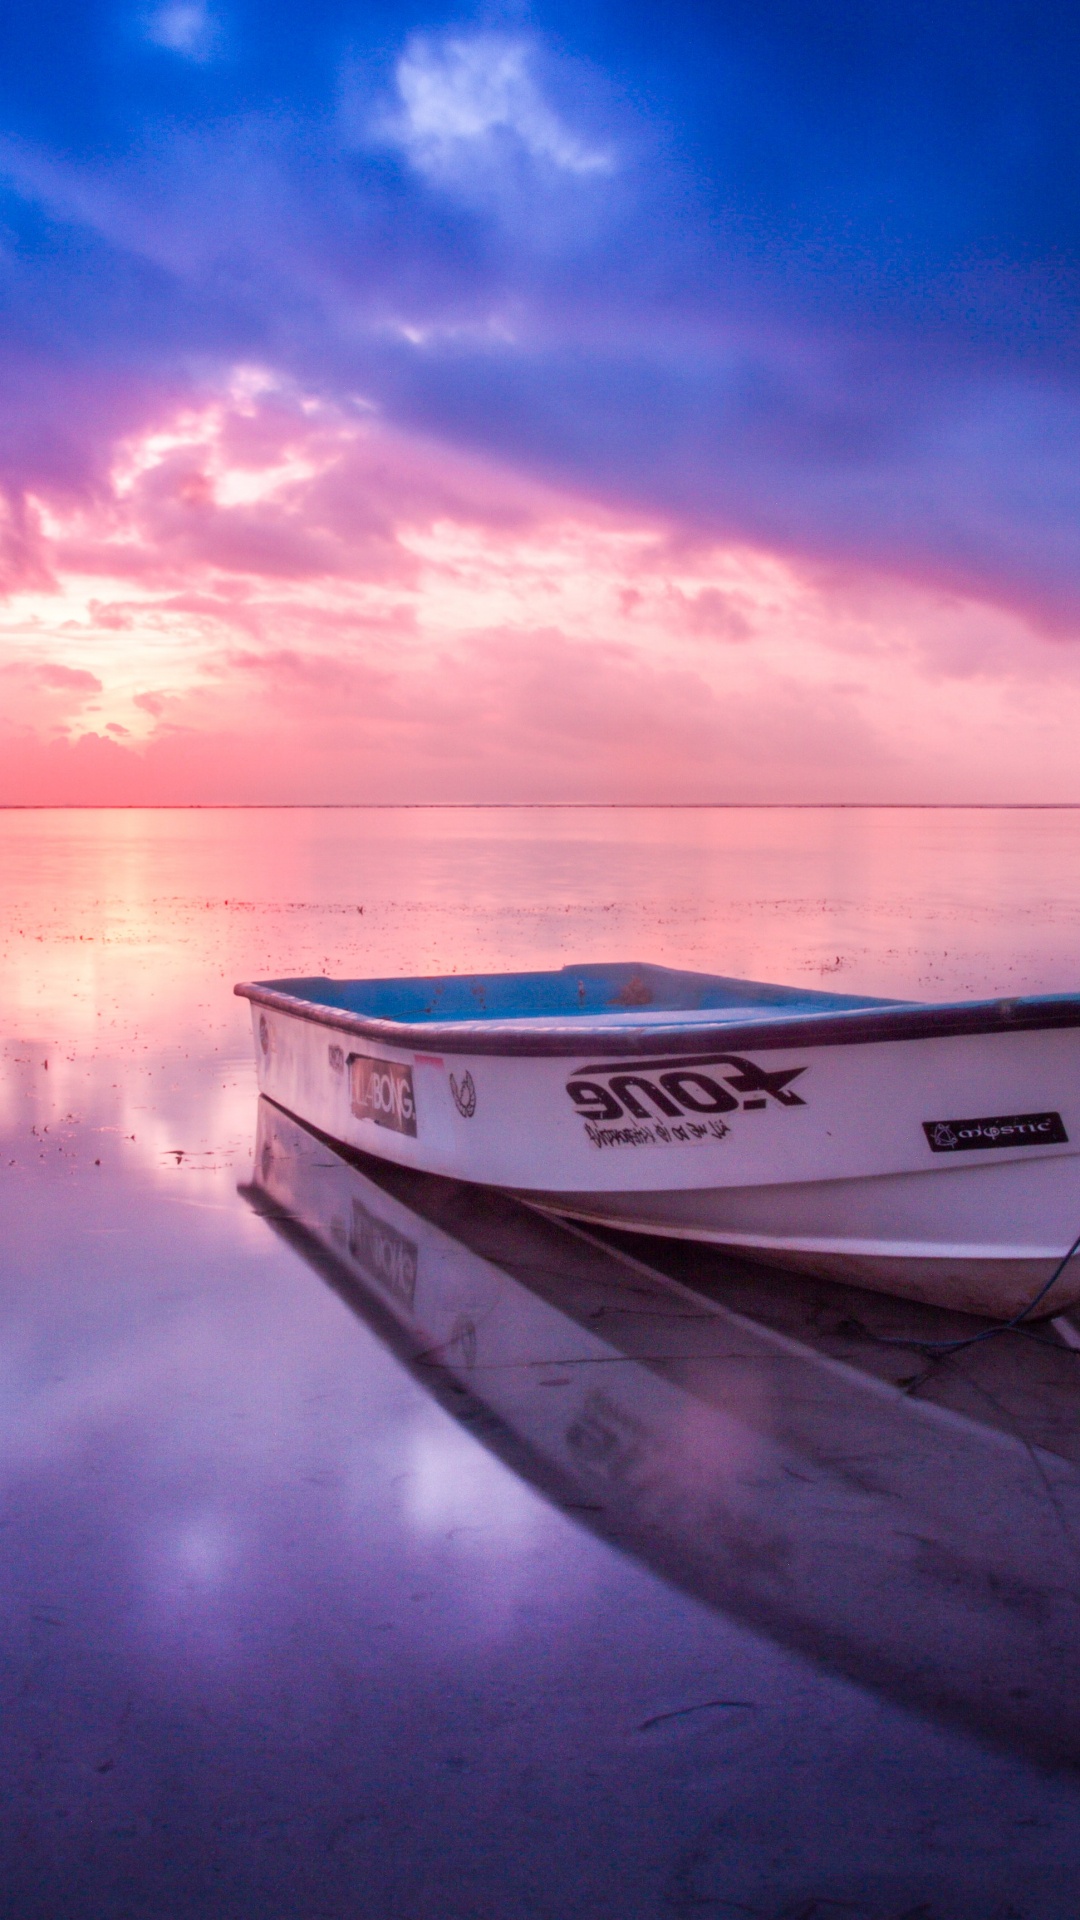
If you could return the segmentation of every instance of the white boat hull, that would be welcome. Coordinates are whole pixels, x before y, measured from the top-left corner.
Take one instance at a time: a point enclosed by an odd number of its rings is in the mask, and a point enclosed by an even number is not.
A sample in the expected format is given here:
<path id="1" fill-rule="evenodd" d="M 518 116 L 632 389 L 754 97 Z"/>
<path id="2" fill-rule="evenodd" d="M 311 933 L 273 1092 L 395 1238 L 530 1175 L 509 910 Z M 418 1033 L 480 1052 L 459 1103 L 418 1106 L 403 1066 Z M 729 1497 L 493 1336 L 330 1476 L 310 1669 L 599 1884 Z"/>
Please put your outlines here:
<path id="1" fill-rule="evenodd" d="M 827 1181 L 653 1193 L 520 1196 L 557 1214 L 591 1224 L 710 1243 L 762 1262 L 958 1310 L 1008 1317 L 1022 1309 L 1048 1278 L 1080 1227 L 1080 1170 L 1074 1161 L 1048 1157 L 988 1166 Z M 1064 1274 L 1047 1300 L 1047 1312 L 1057 1312 L 1080 1297 L 1080 1271 Z M 1065 1240 L 1048 1244 L 1048 1225 L 1060 1220 Z"/>
<path id="2" fill-rule="evenodd" d="M 253 1013 L 260 1092 L 334 1140 L 405 1166 L 504 1189 L 541 1208 L 583 1221 L 722 1245 L 757 1260 L 957 1309 L 1005 1317 L 1025 1308 L 1080 1231 L 1080 1026 L 1066 1025 L 856 1041 L 815 1040 L 813 1023 L 803 1022 L 787 1045 L 775 1028 L 756 1046 L 752 1030 L 625 1030 L 607 1055 L 595 1030 L 573 1054 L 574 1033 L 565 1025 L 519 1039 L 529 1022 L 441 1027 L 427 1046 L 405 1045 L 333 1010 L 291 1006 L 285 993 L 247 988 Z M 1080 1302 L 1080 1258 L 1060 1276 L 1045 1303 L 1049 1314 Z"/>

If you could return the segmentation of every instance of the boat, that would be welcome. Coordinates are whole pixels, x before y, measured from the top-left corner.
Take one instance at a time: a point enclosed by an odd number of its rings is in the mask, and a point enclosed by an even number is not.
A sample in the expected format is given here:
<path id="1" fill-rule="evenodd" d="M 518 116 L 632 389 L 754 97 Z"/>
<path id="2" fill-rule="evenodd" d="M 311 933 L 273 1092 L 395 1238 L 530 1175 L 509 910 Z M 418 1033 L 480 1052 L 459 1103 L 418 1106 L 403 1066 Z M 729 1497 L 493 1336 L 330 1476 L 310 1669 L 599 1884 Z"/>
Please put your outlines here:
<path id="1" fill-rule="evenodd" d="M 500 1189 L 546 1211 L 584 1223 L 718 1245 L 762 1262 L 965 1312 L 1004 1319 L 1025 1312 L 1061 1266 L 1037 1313 L 1054 1314 L 1080 1302 L 1080 1259 L 1064 1260 L 1080 1230 L 1080 993 L 928 1004 L 806 990 L 634 963 L 590 964 L 543 972 L 356 980 L 302 978 L 239 984 L 234 990 L 251 1001 L 259 1091 L 329 1138 L 404 1167 Z"/>
<path id="2" fill-rule="evenodd" d="M 992 1339 L 929 1366 L 912 1347 L 977 1325 L 952 1314 L 750 1265 L 718 1251 L 612 1235 L 610 1242 L 499 1195 L 337 1149 L 261 1099 L 248 1200 L 464 1430 L 573 1519 L 701 1602 L 884 1697 L 1055 1767 L 1080 1763 L 1080 1624 L 1075 1543 L 1080 1527 L 1080 1430 L 1076 1418 L 1080 1333 L 1061 1316 L 1035 1338 Z M 696 1255 L 693 1288 L 655 1262 Z"/>

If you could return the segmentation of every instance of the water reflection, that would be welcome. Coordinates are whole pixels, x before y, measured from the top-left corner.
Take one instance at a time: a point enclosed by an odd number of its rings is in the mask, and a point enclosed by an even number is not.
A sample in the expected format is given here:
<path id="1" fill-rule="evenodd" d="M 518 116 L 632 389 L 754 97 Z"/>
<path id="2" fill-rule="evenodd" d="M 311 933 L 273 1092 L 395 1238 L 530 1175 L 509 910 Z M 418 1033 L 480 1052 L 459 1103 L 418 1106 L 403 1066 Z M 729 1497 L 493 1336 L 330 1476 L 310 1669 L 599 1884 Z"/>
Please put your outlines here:
<path id="1" fill-rule="evenodd" d="M 260 1107 L 251 1200 L 460 1422 L 554 1502 L 691 1594 L 885 1694 L 1049 1760 L 1080 1760 L 1080 1360 L 1053 1336 L 989 1344 L 926 1374 L 910 1350 L 883 1348 L 842 1308 L 846 1299 L 922 1335 L 941 1317 L 839 1290 L 810 1289 L 726 1262 L 712 1264 L 738 1308 L 497 1196 L 442 1180 L 346 1158 L 265 1100 Z"/>
<path id="2" fill-rule="evenodd" d="M 460 813 L 10 813 L 0 818 L 0 956 L 8 1041 L 0 1046 L 0 1514 L 4 1920 L 150 1915 L 397 1920 L 653 1920 L 689 1914 L 981 1920 L 1059 1920 L 1080 1859 L 1077 1784 L 1016 1754 L 1073 1755 L 1072 1478 L 1080 1428 L 1078 1373 L 1060 1351 L 996 1344 L 913 1387 L 944 1411 L 918 1411 L 895 1391 L 922 1363 L 859 1332 L 914 1329 L 902 1308 L 654 1243 L 602 1255 L 564 1230 L 433 1182 L 371 1180 L 295 1131 L 257 1212 L 309 1211 L 287 1230 L 339 1289 L 323 1287 L 234 1190 L 251 1152 L 255 1103 L 248 1009 L 230 991 L 240 977 L 528 968 L 623 956 L 912 996 L 1072 987 L 1080 922 L 1080 814 Z M 997 1733 L 998 1749 L 893 1704 L 900 1699 Z M 627 1250 L 667 1278 L 626 1268 Z"/>

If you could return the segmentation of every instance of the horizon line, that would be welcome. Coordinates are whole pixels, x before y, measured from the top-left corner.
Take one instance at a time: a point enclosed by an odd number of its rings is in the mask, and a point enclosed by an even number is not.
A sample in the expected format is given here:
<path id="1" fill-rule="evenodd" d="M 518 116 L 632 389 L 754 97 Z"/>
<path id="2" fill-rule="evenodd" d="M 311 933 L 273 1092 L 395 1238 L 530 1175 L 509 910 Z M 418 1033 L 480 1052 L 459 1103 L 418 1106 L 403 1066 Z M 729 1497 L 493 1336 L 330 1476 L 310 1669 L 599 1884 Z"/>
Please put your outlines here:
<path id="1" fill-rule="evenodd" d="M 675 811 L 793 810 L 926 811 L 1080 811 L 1080 801 L 1031 802 L 975 801 L 668 801 L 533 801 L 487 801 L 283 802 L 0 802 L 0 812 L 85 811 L 400 811 L 664 810 Z"/>

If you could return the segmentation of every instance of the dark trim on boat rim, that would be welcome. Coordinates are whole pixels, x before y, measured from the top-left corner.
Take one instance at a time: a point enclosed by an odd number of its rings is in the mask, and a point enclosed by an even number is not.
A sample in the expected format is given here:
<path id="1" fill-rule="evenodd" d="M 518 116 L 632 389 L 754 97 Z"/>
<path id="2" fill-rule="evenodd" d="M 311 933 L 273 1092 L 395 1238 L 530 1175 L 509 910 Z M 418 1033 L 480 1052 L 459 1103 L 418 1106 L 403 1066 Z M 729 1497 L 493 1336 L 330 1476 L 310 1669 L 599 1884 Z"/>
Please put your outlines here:
<path id="1" fill-rule="evenodd" d="M 259 1005 L 404 1051 L 535 1057 L 605 1057 L 617 1059 L 662 1051 L 667 1055 L 698 1054 L 713 1048 L 753 1051 L 892 1042 L 1079 1027 L 1080 994 L 925 1005 L 902 1004 L 741 1022 L 737 1020 L 660 1028 L 653 1024 L 602 1029 L 583 1019 L 572 1023 L 532 1021 L 527 1029 L 492 1021 L 402 1022 L 380 1019 L 305 1000 L 260 983 L 238 983 L 233 992 Z"/>

